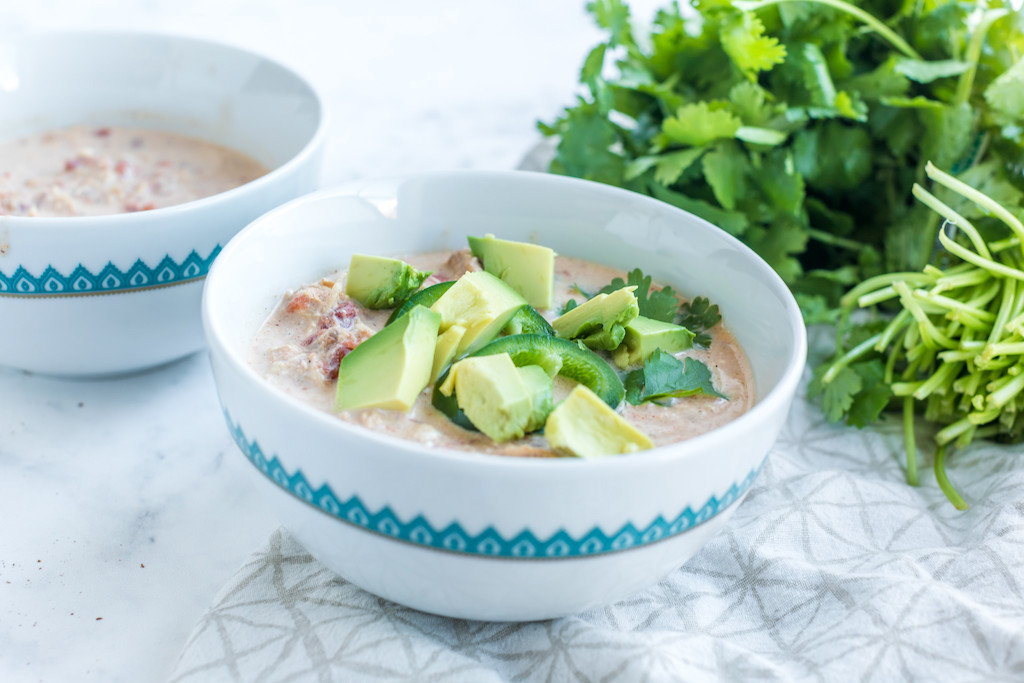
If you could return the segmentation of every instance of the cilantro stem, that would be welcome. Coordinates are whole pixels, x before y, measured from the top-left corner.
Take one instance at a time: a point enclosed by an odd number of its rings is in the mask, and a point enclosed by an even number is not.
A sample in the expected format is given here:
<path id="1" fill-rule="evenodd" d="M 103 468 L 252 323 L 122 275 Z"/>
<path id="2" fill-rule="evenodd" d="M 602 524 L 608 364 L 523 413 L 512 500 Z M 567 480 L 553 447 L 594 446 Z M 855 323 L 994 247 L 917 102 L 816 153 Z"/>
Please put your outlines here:
<path id="1" fill-rule="evenodd" d="M 875 345 L 880 340 L 881 334 L 873 336 L 862 342 L 847 352 L 833 363 L 822 377 L 822 383 L 827 384 L 834 380 L 837 374 L 845 367 L 865 354 L 871 351 Z"/>
<path id="2" fill-rule="evenodd" d="M 946 297 L 942 295 L 922 290 L 915 290 L 914 294 L 940 307 L 967 313 L 974 319 L 991 323 L 996 318 L 995 314 L 978 308 L 967 303 Z M 987 329 L 986 325 L 983 329 Z"/>
<path id="3" fill-rule="evenodd" d="M 875 348 L 877 351 L 882 352 L 891 342 L 895 335 L 903 329 L 909 321 L 912 316 L 908 311 L 904 309 L 899 312 L 890 322 L 883 331 Z"/>
<path id="4" fill-rule="evenodd" d="M 993 324 L 992 330 L 987 340 L 988 344 L 995 344 L 1001 340 L 1005 332 L 1006 324 L 1010 318 L 1013 310 L 1013 306 L 1017 283 L 1012 280 L 1007 280 L 1004 284 L 1000 305 Z"/>
<path id="5" fill-rule="evenodd" d="M 904 437 L 906 456 L 906 480 L 909 485 L 917 486 L 919 482 L 916 449 L 916 443 L 914 429 L 914 399 L 908 395 L 903 402 L 903 421 Z"/>
<path id="6" fill-rule="evenodd" d="M 906 56 L 916 60 L 922 60 L 921 56 L 900 36 L 881 21 L 869 13 L 858 7 L 842 0 L 735 0 L 732 4 L 736 9 L 752 12 L 771 5 L 792 2 L 811 2 L 828 6 L 848 14 L 863 22 L 872 30 L 889 41 L 892 45 Z"/>
<path id="7" fill-rule="evenodd" d="M 934 468 L 937 481 L 940 488 L 957 510 L 963 511 L 968 509 L 968 505 L 951 484 L 946 474 L 945 467 L 945 460 L 946 446 L 943 444 L 936 449 Z"/>
<path id="8" fill-rule="evenodd" d="M 978 64 L 986 35 L 992 24 L 1010 12 L 1006 9 L 994 9 L 983 13 L 982 17 L 971 36 L 965 57 L 970 66 L 959 78 L 955 95 L 953 100 L 954 104 L 962 104 L 968 102 L 973 86 Z"/>
<path id="9" fill-rule="evenodd" d="M 945 249 L 954 255 L 979 267 L 997 276 L 1020 280 L 1024 280 L 1024 271 L 1002 264 L 974 253 L 958 244 L 945 234 L 945 230 L 940 230 L 938 237 L 940 242 Z"/>
<path id="10" fill-rule="evenodd" d="M 991 259 L 991 255 L 976 228 L 966 219 L 921 186 L 915 183 L 912 189 L 912 194 L 923 203 L 961 230 L 967 234 L 976 251 L 985 258 Z"/>
<path id="11" fill-rule="evenodd" d="M 988 213 L 997 217 L 1009 227 L 1019 239 L 1024 240 L 1024 224 L 1000 204 L 981 192 L 936 167 L 929 161 L 926 165 L 925 171 L 929 178 L 983 208 Z"/>
<path id="12" fill-rule="evenodd" d="M 973 426 L 966 417 L 948 425 L 935 434 L 935 441 L 941 446 L 945 445 Z"/>
<path id="13" fill-rule="evenodd" d="M 823 243 L 839 247 L 853 251 L 862 251 L 868 247 L 868 245 L 851 239 L 839 236 L 812 228 L 807 228 L 806 233 L 809 237 Z"/>
<path id="14" fill-rule="evenodd" d="M 1019 355 L 1024 355 L 1024 342 L 1005 342 L 988 345 L 985 350 L 985 355 L 989 355 L 993 356 L 1014 354 Z"/>
<path id="15" fill-rule="evenodd" d="M 845 308 L 852 307 L 860 297 L 875 290 L 891 285 L 895 282 L 901 280 L 916 286 L 933 285 L 936 281 L 933 276 L 920 272 L 902 272 L 898 273 L 889 273 L 871 277 L 852 288 L 841 298 L 840 305 Z"/>
<path id="16" fill-rule="evenodd" d="M 913 393 L 913 397 L 919 400 L 923 400 L 933 393 L 945 393 L 951 384 L 953 379 L 960 370 L 960 363 L 956 362 L 952 362 L 942 364 L 938 371 L 922 383 Z"/>
<path id="17" fill-rule="evenodd" d="M 1002 408 L 1024 390 L 1024 372 L 1012 378 L 1013 379 L 997 390 L 990 393 L 986 400 L 986 404 L 990 409 L 997 408 Z"/>
<path id="18" fill-rule="evenodd" d="M 942 347 L 949 349 L 955 349 L 958 345 L 937 328 L 922 308 L 919 301 L 915 299 L 906 282 L 902 281 L 893 282 L 893 287 L 899 292 L 902 305 L 908 310 L 918 323 L 922 339 L 926 345 L 933 348 Z"/>

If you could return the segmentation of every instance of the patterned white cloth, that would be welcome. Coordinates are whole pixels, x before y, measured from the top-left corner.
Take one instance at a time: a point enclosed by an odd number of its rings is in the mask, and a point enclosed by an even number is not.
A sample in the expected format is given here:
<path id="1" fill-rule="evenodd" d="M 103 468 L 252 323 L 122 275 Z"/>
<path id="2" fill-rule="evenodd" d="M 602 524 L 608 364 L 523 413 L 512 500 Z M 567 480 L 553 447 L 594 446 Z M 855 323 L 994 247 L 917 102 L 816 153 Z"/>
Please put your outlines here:
<path id="1" fill-rule="evenodd" d="M 364 592 L 332 574 L 281 529 L 249 559 L 217 597 L 184 646 L 172 678 L 175 683 L 202 681 L 767 681 L 1024 681 L 1024 459 L 1021 448 L 980 444 L 949 459 L 948 474 L 972 507 L 959 513 L 943 498 L 928 467 L 922 469 L 922 486 L 913 489 L 903 482 L 901 428 L 897 420 L 864 431 L 825 423 L 819 409 L 799 397 L 763 472 L 725 530 L 684 566 L 652 588 L 607 608 L 548 622 L 501 624 L 442 618 L 407 609 Z"/>

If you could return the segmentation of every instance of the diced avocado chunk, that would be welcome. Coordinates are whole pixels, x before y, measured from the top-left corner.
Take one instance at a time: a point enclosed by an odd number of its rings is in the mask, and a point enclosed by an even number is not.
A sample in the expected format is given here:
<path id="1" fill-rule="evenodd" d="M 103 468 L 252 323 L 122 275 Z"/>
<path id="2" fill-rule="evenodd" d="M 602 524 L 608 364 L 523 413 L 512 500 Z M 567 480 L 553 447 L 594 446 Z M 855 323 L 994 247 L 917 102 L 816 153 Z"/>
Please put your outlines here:
<path id="1" fill-rule="evenodd" d="M 639 316 L 625 326 L 625 333 L 622 344 L 612 354 L 613 359 L 620 368 L 641 363 L 657 349 L 672 353 L 692 348 L 692 344 L 695 334 L 685 327 L 641 316 Z"/>
<path id="2" fill-rule="evenodd" d="M 454 325 L 439 335 L 436 344 L 433 363 L 430 375 L 429 383 L 435 382 L 445 368 L 449 366 L 456 356 L 458 345 L 467 330 L 462 325 Z"/>
<path id="3" fill-rule="evenodd" d="M 555 252 L 550 248 L 534 244 L 500 239 L 495 238 L 491 233 L 482 238 L 471 236 L 467 238 L 471 251 L 482 263 L 485 271 L 495 275 L 507 283 L 525 298 L 529 305 L 537 309 L 548 309 L 554 305 L 554 274 Z"/>
<path id="4" fill-rule="evenodd" d="M 458 344 L 456 354 L 461 355 L 478 349 L 497 336 L 509 321 L 526 303 L 518 293 L 497 277 L 485 271 L 467 272 L 433 304 L 431 310 L 441 315 L 440 332 L 445 332 L 454 325 L 462 326 L 466 330 Z"/>
<path id="5" fill-rule="evenodd" d="M 508 353 L 466 358 L 454 364 L 440 390 L 448 396 L 454 391 L 459 407 L 476 428 L 498 443 L 522 437 L 528 432 L 542 427 L 552 407 L 552 381 L 542 369 L 532 366 L 535 370 L 516 367 Z"/>
<path id="6" fill-rule="evenodd" d="M 535 365 L 527 365 L 517 368 L 521 379 L 528 393 L 531 397 L 531 414 L 525 429 L 527 433 L 538 430 L 544 426 L 549 415 L 553 409 L 553 380 L 542 367 Z"/>
<path id="7" fill-rule="evenodd" d="M 634 452 L 654 447 L 651 440 L 613 410 L 593 392 L 583 385 L 577 385 L 565 400 L 552 411 L 545 425 L 545 436 L 553 449 L 566 454 L 587 458 Z"/>
<path id="8" fill-rule="evenodd" d="M 625 326 L 634 320 L 639 314 L 639 304 L 633 292 L 636 286 L 629 286 L 615 291 L 609 294 L 599 294 L 555 319 L 552 324 L 557 336 L 567 339 L 579 339 L 590 348 L 612 351 L 623 341 L 625 334 Z"/>
<path id="9" fill-rule="evenodd" d="M 335 403 L 338 410 L 348 410 L 371 407 L 407 411 L 428 383 L 433 363 L 441 316 L 422 306 L 417 306 L 399 320 L 366 339 L 340 361 Z"/>
<path id="10" fill-rule="evenodd" d="M 356 253 L 352 256 L 347 275 L 346 294 L 364 306 L 371 309 L 383 309 L 395 307 L 419 289 L 430 273 L 417 270 L 409 264 L 397 259 Z"/>

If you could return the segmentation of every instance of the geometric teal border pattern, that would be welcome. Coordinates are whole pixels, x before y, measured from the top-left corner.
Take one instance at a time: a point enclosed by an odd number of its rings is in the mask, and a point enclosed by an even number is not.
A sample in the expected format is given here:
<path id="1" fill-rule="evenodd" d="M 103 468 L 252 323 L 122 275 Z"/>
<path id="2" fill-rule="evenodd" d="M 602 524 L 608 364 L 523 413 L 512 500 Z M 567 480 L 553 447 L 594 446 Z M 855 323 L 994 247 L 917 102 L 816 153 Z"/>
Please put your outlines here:
<path id="1" fill-rule="evenodd" d="M 63 274 L 48 265 L 39 276 L 34 276 L 24 268 L 20 266 L 9 276 L 0 271 L 0 296 L 33 297 L 76 296 L 114 293 L 168 286 L 194 280 L 205 276 L 221 248 L 219 243 L 205 259 L 193 250 L 180 264 L 167 255 L 154 267 L 147 266 L 140 258 L 126 271 L 122 271 L 110 262 L 97 273 L 93 273 L 80 264 L 70 274 Z"/>
<path id="2" fill-rule="evenodd" d="M 592 556 L 624 550 L 653 543 L 687 531 L 720 513 L 737 501 L 756 479 L 760 466 L 751 471 L 741 482 L 732 484 L 721 498 L 713 496 L 695 511 L 688 507 L 672 519 L 658 518 L 641 529 L 630 523 L 610 534 L 595 528 L 577 538 L 562 530 L 542 539 L 526 529 L 511 537 L 503 537 L 492 526 L 477 534 L 468 533 L 456 521 L 442 528 L 435 528 L 420 514 L 409 520 L 399 519 L 388 506 L 372 511 L 355 495 L 345 499 L 339 498 L 326 483 L 315 488 L 299 470 L 290 474 L 275 455 L 268 459 L 256 441 L 250 441 L 225 411 L 225 417 L 234 440 L 246 457 L 269 479 L 287 492 L 325 513 L 362 529 L 419 546 L 480 557 L 510 559 L 561 559 Z"/>

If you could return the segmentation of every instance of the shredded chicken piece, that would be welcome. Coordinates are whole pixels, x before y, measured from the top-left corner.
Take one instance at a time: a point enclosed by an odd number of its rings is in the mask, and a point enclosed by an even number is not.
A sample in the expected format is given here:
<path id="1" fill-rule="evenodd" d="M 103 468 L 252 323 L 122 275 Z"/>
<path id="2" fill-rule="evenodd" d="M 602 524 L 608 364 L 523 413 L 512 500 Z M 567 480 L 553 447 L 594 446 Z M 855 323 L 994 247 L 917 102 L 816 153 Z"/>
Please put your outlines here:
<path id="1" fill-rule="evenodd" d="M 289 371 L 289 374 L 313 377 L 323 381 L 336 380 L 341 360 L 359 344 L 373 334 L 373 330 L 359 320 L 360 306 L 346 295 L 342 284 L 332 282 L 330 287 L 323 284 L 310 285 L 299 290 L 290 297 L 286 306 L 286 312 L 307 322 L 300 344 L 290 344 L 272 351 L 273 366 L 277 372 Z"/>
<path id="2" fill-rule="evenodd" d="M 455 280 L 468 272 L 474 272 L 483 270 L 482 264 L 472 253 L 469 249 L 464 249 L 453 252 L 444 265 L 431 275 L 425 285 L 446 281 Z M 436 278 L 436 282 L 428 282 L 431 280 Z"/>

